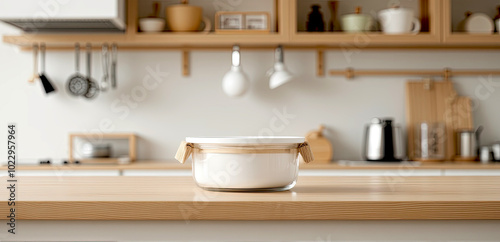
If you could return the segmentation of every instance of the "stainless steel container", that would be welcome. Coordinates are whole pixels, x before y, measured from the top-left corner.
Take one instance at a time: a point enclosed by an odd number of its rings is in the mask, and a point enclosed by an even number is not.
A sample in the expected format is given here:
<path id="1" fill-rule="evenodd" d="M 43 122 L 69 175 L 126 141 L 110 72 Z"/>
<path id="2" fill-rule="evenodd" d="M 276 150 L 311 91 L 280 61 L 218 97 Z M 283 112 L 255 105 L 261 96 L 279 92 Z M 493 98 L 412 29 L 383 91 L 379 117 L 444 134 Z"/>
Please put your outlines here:
<path id="1" fill-rule="evenodd" d="M 492 147 L 493 159 L 496 161 L 500 161 L 500 143 L 495 143 L 497 144 L 493 144 Z"/>
<path id="2" fill-rule="evenodd" d="M 468 159 L 473 160 L 477 158 L 477 144 L 475 136 L 475 131 L 473 130 L 460 130 L 456 132 L 456 154 L 458 158 L 463 159 Z"/>
<path id="3" fill-rule="evenodd" d="M 490 146 L 481 146 L 479 154 L 479 156 L 481 163 L 488 163 L 492 161 L 492 150 Z"/>
<path id="4" fill-rule="evenodd" d="M 442 161 L 445 159 L 446 145 L 446 128 L 444 123 L 436 123 L 424 122 L 416 125 L 415 130 L 415 139 L 414 152 L 416 160 L 429 161 Z"/>
<path id="5" fill-rule="evenodd" d="M 456 160 L 470 160 L 472 161 L 477 159 L 479 154 L 480 140 L 480 136 L 483 130 L 483 126 L 479 126 L 475 131 L 470 129 L 456 130 Z"/>
<path id="6" fill-rule="evenodd" d="M 86 143 L 82 145 L 81 154 L 83 158 L 109 158 L 111 155 L 111 145 L 109 144 L 100 144 Z"/>
<path id="7" fill-rule="evenodd" d="M 368 161 L 402 161 L 405 157 L 404 146 L 401 127 L 397 125 L 392 124 L 392 119 L 385 119 L 373 118 L 371 124 L 366 126 L 365 132 L 363 154 L 364 158 Z"/>

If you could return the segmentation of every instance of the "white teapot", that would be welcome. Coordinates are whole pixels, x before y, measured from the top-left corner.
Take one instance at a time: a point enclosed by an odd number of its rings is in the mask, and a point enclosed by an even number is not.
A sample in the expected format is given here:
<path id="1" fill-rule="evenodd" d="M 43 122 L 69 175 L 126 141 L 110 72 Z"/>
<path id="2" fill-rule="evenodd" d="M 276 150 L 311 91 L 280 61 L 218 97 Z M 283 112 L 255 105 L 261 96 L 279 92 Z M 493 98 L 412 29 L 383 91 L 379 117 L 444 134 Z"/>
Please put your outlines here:
<path id="1" fill-rule="evenodd" d="M 382 30 L 385 34 L 418 34 L 421 29 L 421 25 L 420 21 L 416 18 L 412 9 L 401 8 L 395 7 L 383 10 L 378 13 L 379 22 L 380 22 Z"/>

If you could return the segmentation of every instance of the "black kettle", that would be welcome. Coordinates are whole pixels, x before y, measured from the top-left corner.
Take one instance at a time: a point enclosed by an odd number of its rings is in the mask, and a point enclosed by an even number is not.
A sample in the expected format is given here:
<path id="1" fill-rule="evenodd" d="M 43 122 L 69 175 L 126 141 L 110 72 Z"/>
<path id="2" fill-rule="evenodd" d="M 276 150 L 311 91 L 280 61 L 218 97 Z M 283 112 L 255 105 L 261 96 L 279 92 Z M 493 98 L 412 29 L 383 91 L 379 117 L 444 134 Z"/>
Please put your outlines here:
<path id="1" fill-rule="evenodd" d="M 393 125 L 393 119 L 386 119 L 374 118 L 369 125 L 366 126 L 364 138 L 363 158 L 368 161 L 382 161 L 387 162 L 396 161 L 401 161 L 405 158 L 403 146 L 403 140 L 401 127 L 397 125 Z"/>

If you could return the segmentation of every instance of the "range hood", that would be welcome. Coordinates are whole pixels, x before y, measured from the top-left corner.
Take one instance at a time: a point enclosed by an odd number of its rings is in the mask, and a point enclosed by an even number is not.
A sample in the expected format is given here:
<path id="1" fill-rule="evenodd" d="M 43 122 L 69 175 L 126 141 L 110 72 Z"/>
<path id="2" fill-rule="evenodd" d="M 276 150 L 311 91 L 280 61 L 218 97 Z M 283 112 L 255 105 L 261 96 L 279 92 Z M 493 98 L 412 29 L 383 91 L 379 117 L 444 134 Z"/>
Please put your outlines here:
<path id="1" fill-rule="evenodd" d="M 0 0 L 0 21 L 4 22 L 19 28 L 26 32 L 122 32 L 126 29 L 125 4 L 125 0 L 14 0 Z"/>

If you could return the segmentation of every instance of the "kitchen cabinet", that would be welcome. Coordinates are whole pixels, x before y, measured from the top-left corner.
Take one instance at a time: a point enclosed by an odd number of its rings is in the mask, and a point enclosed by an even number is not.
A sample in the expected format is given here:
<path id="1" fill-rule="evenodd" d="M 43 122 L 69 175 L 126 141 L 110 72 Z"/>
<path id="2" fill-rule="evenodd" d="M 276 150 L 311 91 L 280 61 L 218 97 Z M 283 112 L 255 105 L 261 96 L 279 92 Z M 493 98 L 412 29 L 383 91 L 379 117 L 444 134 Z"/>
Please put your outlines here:
<path id="1" fill-rule="evenodd" d="M 166 177 L 177 176 L 192 176 L 192 172 L 189 168 L 189 170 L 124 170 L 122 174 L 124 176 L 138 176 L 155 177 L 162 176 Z"/>
<path id="2" fill-rule="evenodd" d="M 300 176 L 361 176 L 375 176 L 398 177 L 425 176 L 442 176 L 442 170 L 409 170 L 387 169 L 379 169 L 375 170 L 371 169 L 357 169 L 355 170 L 300 170 L 299 173 Z"/>
<path id="3" fill-rule="evenodd" d="M 470 11 L 474 13 L 486 13 L 492 18 L 497 14 L 496 10 L 497 10 L 498 1 L 490 0 L 469 1 L 465 0 L 443 0 L 443 17 L 442 21 L 443 37 L 443 43 L 448 46 L 476 47 L 493 46 L 500 46 L 500 34 L 496 32 L 491 34 L 469 34 L 461 32 L 457 30 L 460 21 L 465 17 L 464 15 L 466 11 Z"/>
<path id="4" fill-rule="evenodd" d="M 489 0 L 473 1 L 453 0 L 435 0 L 401 1 L 402 5 L 409 2 L 418 6 L 417 12 L 422 22 L 422 31 L 418 34 L 385 35 L 379 32 L 371 32 L 356 34 L 352 34 L 341 32 L 331 32 L 313 33 L 301 31 L 299 24 L 304 22 L 303 16 L 307 14 L 309 10 L 303 8 L 304 3 L 308 6 L 314 2 L 303 0 L 274 0 L 273 9 L 266 9 L 273 17 L 275 25 L 270 33 L 248 34 L 224 34 L 212 32 L 208 33 L 173 33 L 169 32 L 153 33 L 140 33 L 137 22 L 139 17 L 144 17 L 145 10 L 140 6 L 150 6 L 153 1 L 127 0 L 128 7 L 126 32 L 121 34 L 87 34 L 83 36 L 79 34 L 26 34 L 15 36 L 3 36 L 3 41 L 9 43 L 20 46 L 24 49 L 30 49 L 34 43 L 46 43 L 49 49 L 62 49 L 71 50 L 75 42 L 85 43 L 89 42 L 97 47 L 103 43 L 117 43 L 121 49 L 153 50 L 158 49 L 170 50 L 211 49 L 223 49 L 228 50 L 232 44 L 240 44 L 243 48 L 272 49 L 278 44 L 282 44 L 291 49 L 313 49 L 340 48 L 350 50 L 357 50 L 365 48 L 481 48 L 494 48 L 500 46 L 500 35 L 496 34 L 486 35 L 468 34 L 452 31 L 453 4 L 485 5 L 487 9 L 494 11 L 496 2 Z M 373 1 L 357 0 L 346 4 L 368 4 L 373 5 Z M 380 1 L 380 9 L 388 7 L 386 1 Z M 218 0 L 212 4 L 227 4 L 226 1 Z M 339 12 L 338 20 L 347 12 Z M 258 5 L 260 1 L 252 1 L 252 4 Z M 175 2 L 170 0 L 169 5 Z M 324 13 L 329 10 L 323 9 Z"/>
<path id="5" fill-rule="evenodd" d="M 441 26 L 440 22 L 441 4 L 441 0 L 397 1 L 401 6 L 411 8 L 419 13 L 422 24 L 422 31 L 418 34 L 409 34 L 387 35 L 380 32 L 349 33 L 343 32 L 322 32 L 316 33 L 303 31 L 303 28 L 297 27 L 302 23 L 306 21 L 304 17 L 298 18 L 305 13 L 299 14 L 303 11 L 305 6 L 308 11 L 309 5 L 315 2 L 300 0 L 293 0 L 291 4 L 290 16 L 291 30 L 291 34 L 290 43 L 300 45 L 337 45 L 346 49 L 356 49 L 369 48 L 374 46 L 383 47 L 394 47 L 427 46 L 439 44 L 441 40 Z M 351 5 L 352 12 L 339 12 L 337 18 L 339 24 L 341 15 L 352 13 L 357 5 L 361 6 L 366 5 L 377 7 L 370 14 L 375 15 L 379 11 L 388 7 L 386 1 L 357 1 L 342 2 L 341 0 L 339 4 Z M 328 11 L 326 4 L 323 4 L 323 13 Z"/>
<path id="6" fill-rule="evenodd" d="M 500 176 L 500 170 L 471 170 L 457 169 L 455 170 L 444 170 L 444 175 L 447 176 Z"/>
<path id="7" fill-rule="evenodd" d="M 316 176 L 345 177 L 364 176 L 405 177 L 432 176 L 500 176 L 500 170 L 441 170 L 437 169 L 419 170 L 413 170 L 383 169 L 367 169 L 345 170 L 329 170 L 319 169 L 315 170 L 309 169 L 303 169 L 299 171 L 299 176 Z M 34 170 L 25 170 L 17 171 L 17 176 L 72 176 L 128 176 L 161 177 L 165 177 L 180 176 L 191 177 L 192 173 L 191 170 L 178 170 L 174 169 L 172 170 L 96 170 L 89 171 L 75 170 L 56 170 L 52 171 Z"/>
<path id="8" fill-rule="evenodd" d="M 21 177 L 46 176 L 55 177 L 79 176 L 87 177 L 92 176 L 90 177 L 112 176 L 120 176 L 120 170 L 94 170 L 90 171 L 80 170 L 49 170 L 51 171 L 45 170 L 16 170 L 16 176 Z M 7 174 L 2 174 L 2 176 L 6 176 Z"/>
<path id="9" fill-rule="evenodd" d="M 340 176 L 344 177 L 361 176 L 409 177 L 428 176 L 500 176 L 500 163 L 496 163 L 484 164 L 472 162 L 447 162 L 425 163 L 417 162 L 385 163 L 358 161 L 338 161 L 328 164 L 300 164 L 299 176 Z M 134 163 L 121 165 L 109 164 L 65 165 L 20 165 L 16 167 L 19 176 L 24 176 L 119 176 L 146 176 L 150 177 L 192 176 L 190 163 L 182 164 L 172 161 L 138 161 Z M 0 170 L 7 170 L 6 166 L 1 166 Z M 4 176 L 8 173 L 0 173 L 0 176 Z"/>

